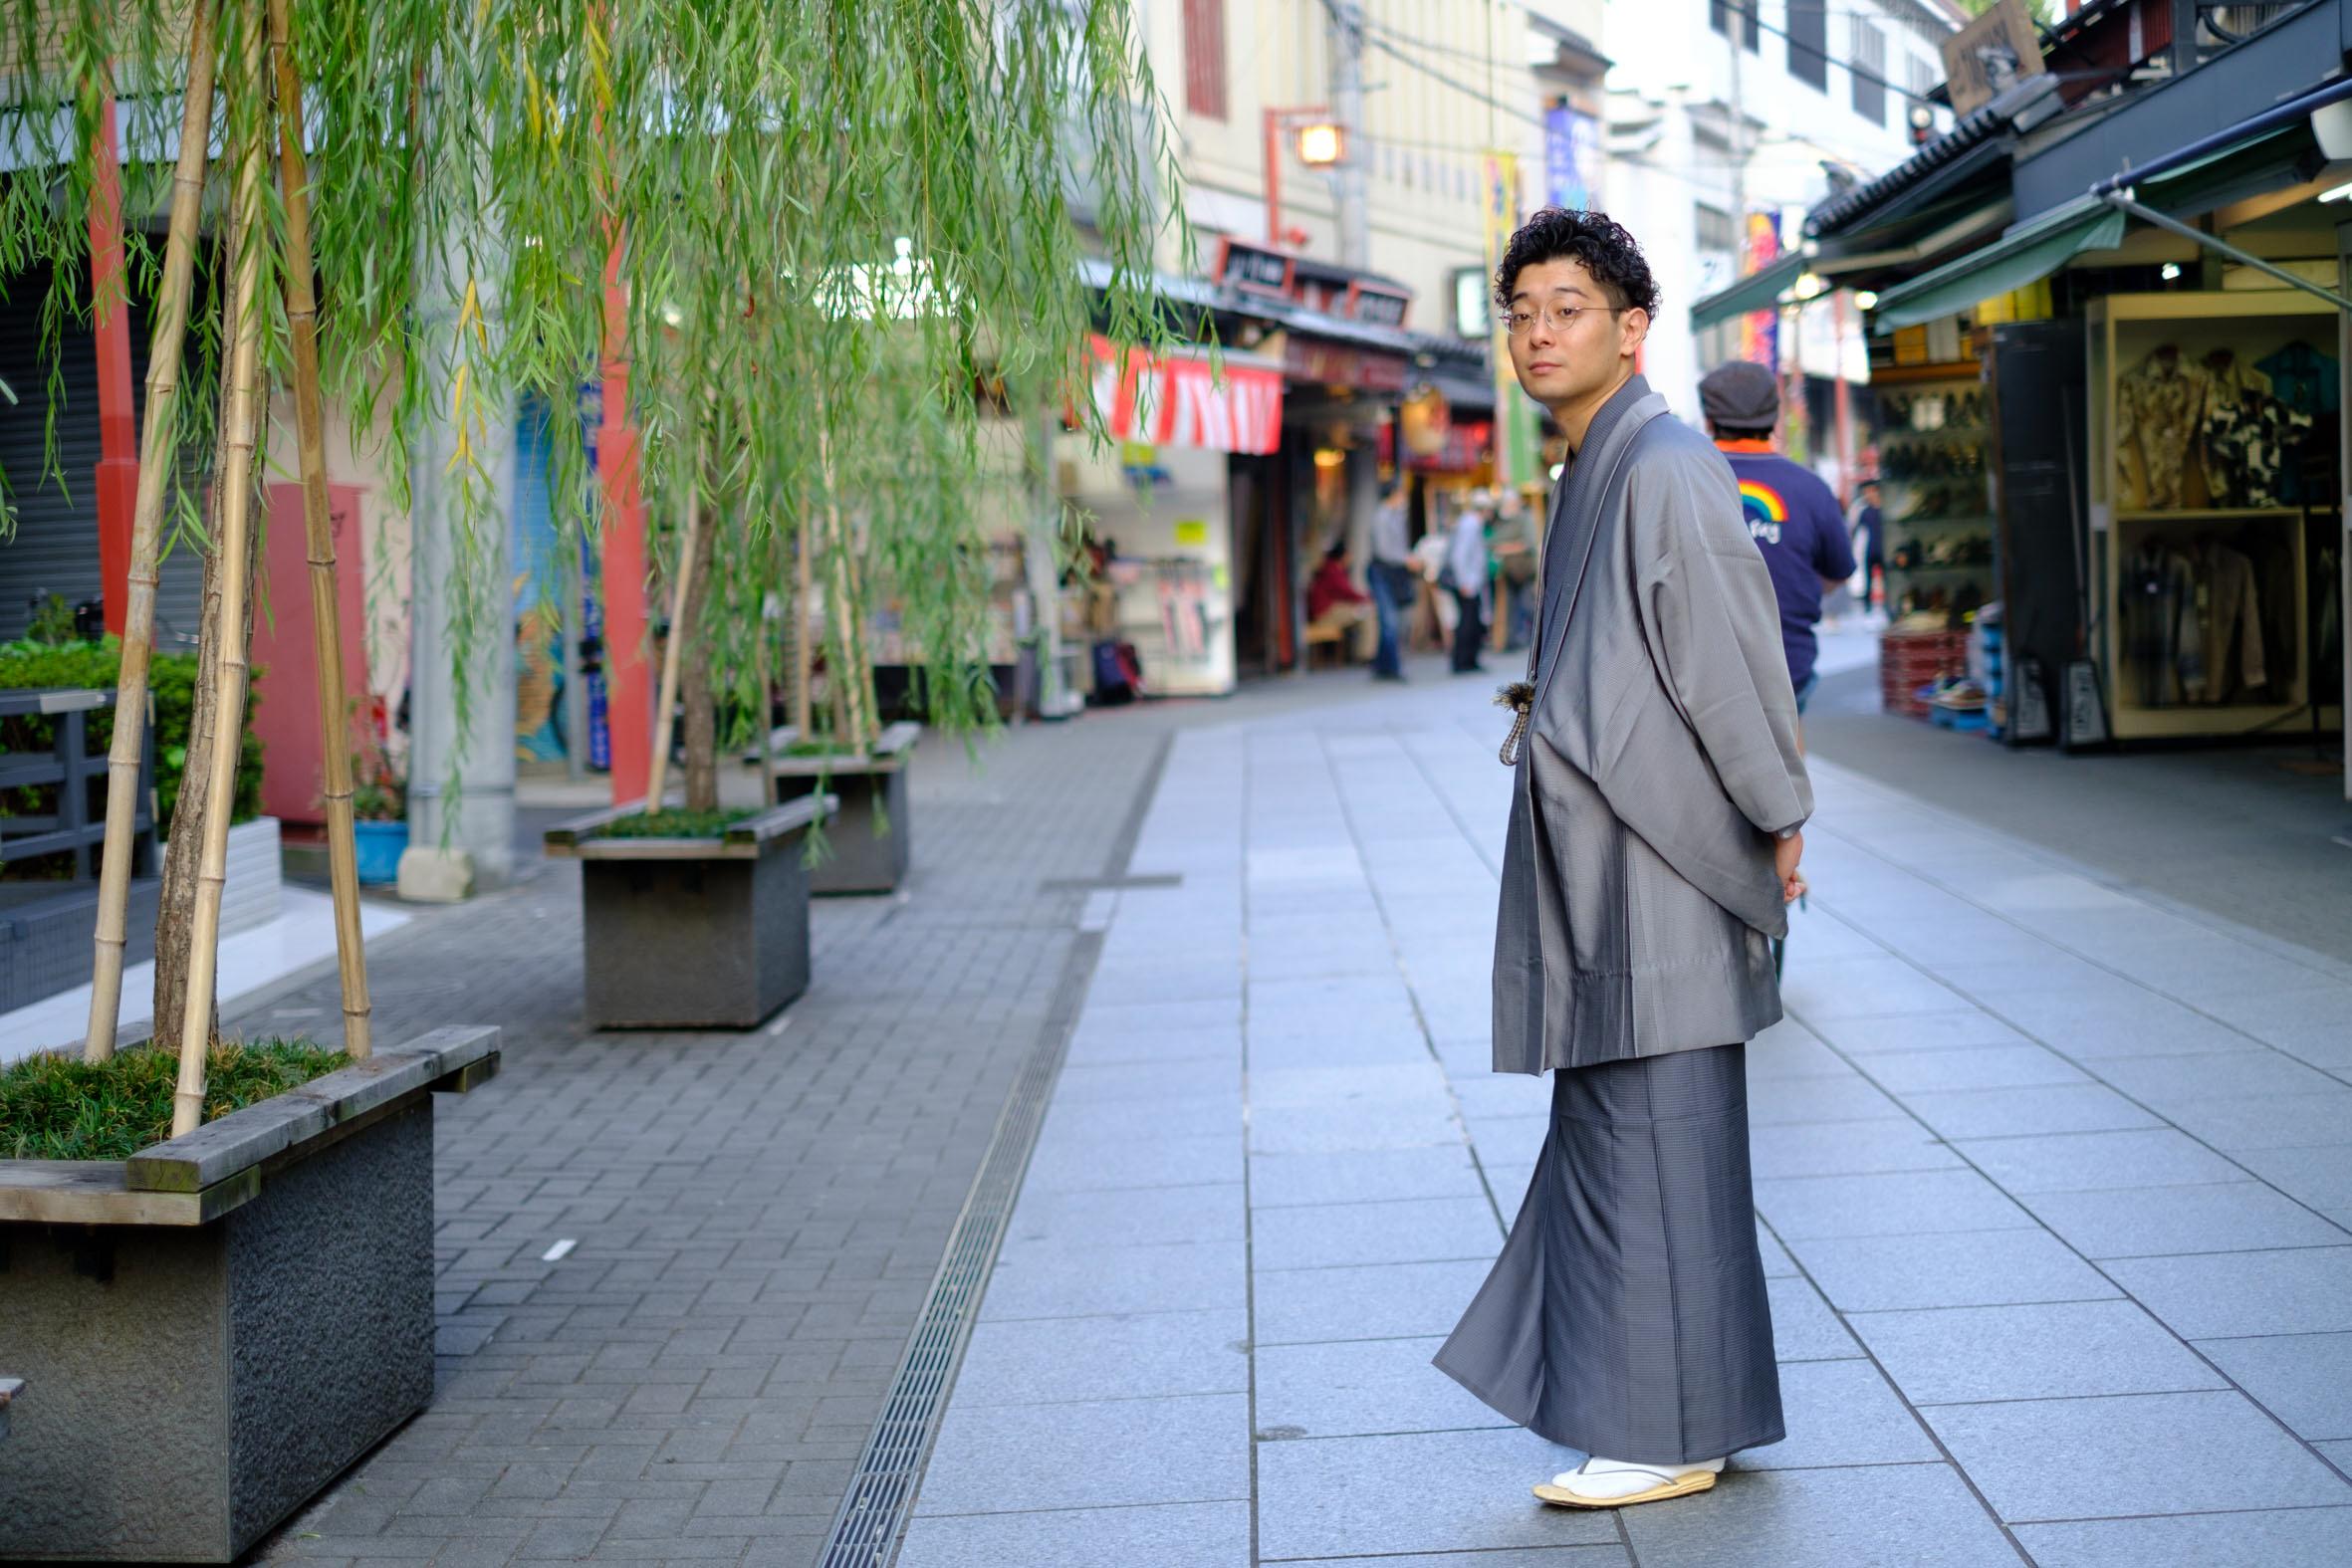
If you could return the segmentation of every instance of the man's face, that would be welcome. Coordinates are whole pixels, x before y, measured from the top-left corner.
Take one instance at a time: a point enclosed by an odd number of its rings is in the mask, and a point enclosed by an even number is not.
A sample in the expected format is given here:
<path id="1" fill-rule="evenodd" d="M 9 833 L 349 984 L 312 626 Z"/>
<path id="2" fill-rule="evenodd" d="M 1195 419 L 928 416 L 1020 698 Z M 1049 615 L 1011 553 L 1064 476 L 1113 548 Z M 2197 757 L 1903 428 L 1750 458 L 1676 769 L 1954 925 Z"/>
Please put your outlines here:
<path id="1" fill-rule="evenodd" d="M 1576 260 L 1559 259 L 1529 265 L 1519 273 L 1508 312 L 1512 322 L 1510 348 L 1519 379 L 1529 395 L 1550 407 L 1571 403 L 1609 386 L 1638 349 L 1649 326 L 1647 313 L 1637 309 L 1614 311 L 1608 293 Z"/>

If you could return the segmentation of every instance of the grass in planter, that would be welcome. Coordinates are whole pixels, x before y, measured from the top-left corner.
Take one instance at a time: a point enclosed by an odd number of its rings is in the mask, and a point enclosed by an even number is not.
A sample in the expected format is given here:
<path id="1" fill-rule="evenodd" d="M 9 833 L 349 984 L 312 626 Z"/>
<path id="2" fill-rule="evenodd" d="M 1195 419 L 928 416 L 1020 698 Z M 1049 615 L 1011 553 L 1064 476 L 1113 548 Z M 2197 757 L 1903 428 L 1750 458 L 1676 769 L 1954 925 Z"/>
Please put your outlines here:
<path id="1" fill-rule="evenodd" d="M 176 1050 L 149 1043 L 119 1051 L 107 1062 L 91 1063 L 79 1055 L 39 1054 L 0 1069 L 0 1159 L 120 1160 L 169 1138 L 178 1065 Z M 209 1059 L 204 1120 L 208 1121 L 298 1086 L 350 1063 L 345 1053 L 298 1039 L 216 1043 Z"/>
<path id="2" fill-rule="evenodd" d="M 710 811 L 692 811 L 681 809 L 664 809 L 621 817 L 596 828 L 593 836 L 614 837 L 716 838 L 722 836 L 726 829 L 759 813 L 757 809 L 722 809 Z"/>

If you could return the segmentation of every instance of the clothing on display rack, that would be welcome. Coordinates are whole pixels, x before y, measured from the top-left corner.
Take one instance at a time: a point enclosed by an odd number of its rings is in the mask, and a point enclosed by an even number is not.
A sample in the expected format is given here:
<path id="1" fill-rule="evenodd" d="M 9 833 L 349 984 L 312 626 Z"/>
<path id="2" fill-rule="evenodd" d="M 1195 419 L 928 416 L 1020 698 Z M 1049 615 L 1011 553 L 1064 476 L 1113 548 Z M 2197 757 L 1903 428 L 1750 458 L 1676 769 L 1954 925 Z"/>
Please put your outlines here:
<path id="1" fill-rule="evenodd" d="M 2120 497 L 2128 508 L 2169 509 L 2191 504 L 2192 491 L 2203 491 L 2202 473 L 2192 473 L 2197 438 L 2211 404 L 2211 379 L 2201 367 L 2185 361 L 2177 345 L 2166 344 L 2152 351 L 2141 367 L 2117 377 L 2115 435 Z"/>
<path id="2" fill-rule="evenodd" d="M 2118 607 L 2124 664 L 2131 677 L 2130 699 L 2139 707 L 2219 706 L 2286 700 L 2292 685 L 2292 558 L 2286 543 L 2248 529 L 2230 539 L 2209 535 L 2190 540 L 2149 539 L 2124 559 L 2120 569 Z"/>
<path id="3" fill-rule="evenodd" d="M 2243 364 L 2227 348 L 2210 353 L 2205 365 L 2211 381 L 2210 404 L 2201 429 L 2211 501 L 2216 506 L 2259 508 L 2283 506 L 2296 464 L 2294 460 L 2312 427 L 2312 418 L 2273 395 L 2271 378 L 2260 370 Z"/>

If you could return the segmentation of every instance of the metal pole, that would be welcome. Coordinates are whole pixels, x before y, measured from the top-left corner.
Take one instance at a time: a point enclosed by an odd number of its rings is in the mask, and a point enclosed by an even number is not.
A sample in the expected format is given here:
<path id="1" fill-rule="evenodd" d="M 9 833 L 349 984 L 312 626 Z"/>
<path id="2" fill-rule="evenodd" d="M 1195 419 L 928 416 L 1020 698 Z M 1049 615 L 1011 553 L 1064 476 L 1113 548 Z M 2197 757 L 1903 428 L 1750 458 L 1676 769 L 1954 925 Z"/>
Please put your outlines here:
<path id="1" fill-rule="evenodd" d="M 2259 271 L 2281 283 L 2327 301 L 2341 311 L 2352 311 L 2352 298 L 2330 291 L 2227 242 L 2138 203 L 2125 191 L 2108 191 L 2101 196 L 2106 203 L 2136 219 L 2188 239 L 2231 260 Z"/>
<path id="2" fill-rule="evenodd" d="M 1343 157 L 1333 171 L 1340 260 L 1343 266 L 1362 270 L 1369 267 L 1369 230 L 1363 114 L 1362 61 L 1363 28 L 1359 6 L 1339 0 L 1330 7 L 1328 32 L 1332 56 L 1331 104 L 1334 117 L 1346 137 Z"/>
<path id="3" fill-rule="evenodd" d="M 1273 108 L 1263 112 L 1264 171 L 1267 212 L 1267 239 L 1270 246 L 1279 248 L 1282 244 L 1280 209 L 1280 151 L 1279 140 L 1282 112 Z"/>
<path id="4" fill-rule="evenodd" d="M 1745 118 L 1743 91 L 1743 59 L 1746 30 L 1754 8 L 1761 0 L 1747 0 L 1730 8 L 1730 37 L 1731 65 L 1729 81 L 1730 104 L 1729 152 L 1735 245 L 1735 277 L 1745 276 L 1748 245 Z"/>

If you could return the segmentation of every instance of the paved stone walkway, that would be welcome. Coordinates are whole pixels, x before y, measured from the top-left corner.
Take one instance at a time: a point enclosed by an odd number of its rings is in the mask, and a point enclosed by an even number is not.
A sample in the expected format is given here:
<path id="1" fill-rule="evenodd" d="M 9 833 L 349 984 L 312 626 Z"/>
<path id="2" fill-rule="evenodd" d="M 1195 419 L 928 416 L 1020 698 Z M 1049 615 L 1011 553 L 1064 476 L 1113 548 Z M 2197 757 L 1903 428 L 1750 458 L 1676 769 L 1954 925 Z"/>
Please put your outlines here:
<path id="1" fill-rule="evenodd" d="M 1115 867 L 1169 728 L 1193 715 L 1174 711 L 1014 733 L 974 773 L 957 747 L 934 740 L 919 753 L 914 784 L 915 871 L 902 898 L 820 902 L 813 989 L 775 1024 L 749 1033 L 588 1033 L 582 1024 L 577 870 L 546 863 L 525 884 L 471 906 L 423 916 L 372 956 L 378 1036 L 390 1042 L 447 1021 L 495 1022 L 505 1028 L 503 1073 L 479 1092 L 439 1102 L 439 1393 L 434 1405 L 262 1550 L 264 1558 L 472 1566 L 517 1561 L 809 1563 L 831 1521 L 1019 1065 L 1039 1039 L 1078 928 L 1087 882 Z M 338 997 L 332 976 L 229 1021 L 248 1028 L 332 1026 Z"/>
<path id="2" fill-rule="evenodd" d="M 1506 1424 L 1427 1365 L 1497 1251 L 1542 1139 L 1545 1084 L 1488 1072 L 1487 972 L 1509 784 L 1485 687 L 1426 680 L 1384 702 L 1180 734 L 1130 867 L 1180 884 L 1118 892 L 1101 960 L 933 1453 L 899 1568 L 1067 1568 L 1362 1562 L 1388 1568 L 1908 1568 L 1986 1564 L 2268 1565 L 2352 1561 L 2352 968 L 2176 910 L 1824 765 L 1808 865 L 1816 891 L 1791 943 L 1788 1017 L 1750 1052 L 1758 1192 L 1790 1438 L 1743 1456 L 1713 1493 L 1612 1515 L 1544 1511 L 1525 1489 L 1575 1457 Z"/>

